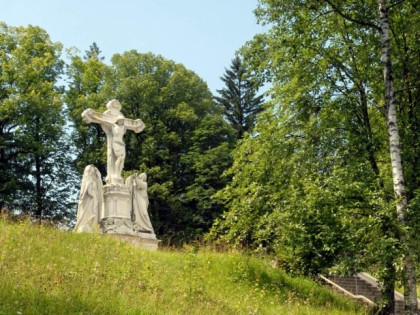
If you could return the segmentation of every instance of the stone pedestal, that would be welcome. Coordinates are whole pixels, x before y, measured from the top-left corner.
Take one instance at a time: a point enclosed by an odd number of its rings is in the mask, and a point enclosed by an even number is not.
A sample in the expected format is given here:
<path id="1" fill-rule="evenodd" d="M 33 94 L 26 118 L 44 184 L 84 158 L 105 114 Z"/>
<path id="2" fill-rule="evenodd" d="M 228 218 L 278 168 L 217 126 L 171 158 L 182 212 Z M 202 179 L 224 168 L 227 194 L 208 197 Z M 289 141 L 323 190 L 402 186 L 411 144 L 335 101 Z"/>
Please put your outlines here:
<path id="1" fill-rule="evenodd" d="M 119 240 L 130 244 L 136 247 L 144 248 L 150 250 L 155 251 L 158 249 L 158 245 L 160 242 L 160 240 L 148 238 L 144 238 L 140 236 L 131 235 L 113 234 L 106 234 L 107 236 L 119 239 Z"/>
<path id="2" fill-rule="evenodd" d="M 157 250 L 159 241 L 154 233 L 148 233 L 141 230 L 138 225 L 133 222 L 131 217 L 132 209 L 132 193 L 129 186 L 118 184 L 110 184 L 103 187 L 104 204 L 103 205 L 103 215 L 100 223 L 102 233 L 119 239 L 134 245 L 138 247 L 142 247 L 153 250 Z"/>
<path id="3" fill-rule="evenodd" d="M 131 193 L 130 188 L 125 185 L 120 185 L 113 184 L 109 185 L 105 185 L 103 189 L 104 195 L 104 208 L 103 219 L 110 218 L 123 218 L 127 219 L 131 221 L 131 210 L 132 206 Z"/>

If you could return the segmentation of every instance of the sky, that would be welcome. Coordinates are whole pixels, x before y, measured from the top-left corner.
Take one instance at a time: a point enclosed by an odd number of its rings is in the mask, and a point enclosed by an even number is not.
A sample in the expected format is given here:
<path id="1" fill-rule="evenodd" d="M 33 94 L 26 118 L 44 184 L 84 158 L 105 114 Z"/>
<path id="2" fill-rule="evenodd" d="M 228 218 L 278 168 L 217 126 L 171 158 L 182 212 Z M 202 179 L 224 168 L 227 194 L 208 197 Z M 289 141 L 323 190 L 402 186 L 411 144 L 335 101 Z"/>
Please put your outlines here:
<path id="1" fill-rule="evenodd" d="M 37 25 L 47 31 L 53 42 L 61 42 L 65 49 L 75 47 L 83 53 L 95 41 L 105 57 L 105 62 L 109 63 L 113 54 L 134 49 L 141 53 L 151 52 L 178 63 L 193 71 L 205 81 L 213 93 L 225 86 L 220 78 L 229 67 L 236 51 L 256 34 L 262 32 L 263 28 L 257 24 L 253 11 L 257 6 L 257 0 L 99 0 L 0 0 L 0 20 L 11 26 Z"/>

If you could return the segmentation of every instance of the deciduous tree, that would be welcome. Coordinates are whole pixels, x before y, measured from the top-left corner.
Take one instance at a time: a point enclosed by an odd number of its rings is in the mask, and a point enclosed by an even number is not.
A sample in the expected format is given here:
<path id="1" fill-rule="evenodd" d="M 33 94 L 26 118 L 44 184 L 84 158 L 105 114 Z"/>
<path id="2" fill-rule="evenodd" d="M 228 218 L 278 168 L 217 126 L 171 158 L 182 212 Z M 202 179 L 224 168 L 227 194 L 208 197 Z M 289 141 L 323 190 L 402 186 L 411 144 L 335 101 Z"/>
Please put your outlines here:
<path id="1" fill-rule="evenodd" d="M 31 213 L 38 217 L 60 217 L 69 215 L 69 208 L 72 184 L 71 167 L 65 141 L 65 123 L 62 104 L 62 88 L 58 87 L 57 82 L 62 74 L 63 62 L 60 58 L 61 44 L 52 42 L 46 32 L 40 28 L 32 26 L 24 27 L 10 27 L 3 23 L 0 26 L 0 43 L 1 47 L 0 58 L 0 100 L 1 104 L 0 113 L 0 149 L 2 192 L 0 204 L 15 210 Z"/>
<path id="2" fill-rule="evenodd" d="M 272 81 L 273 112 L 270 119 L 261 119 L 257 124 L 256 137 L 248 139 L 238 148 L 232 173 L 236 178 L 223 194 L 230 209 L 214 228 L 213 233 L 220 233 L 230 241 L 244 239 L 253 246 L 266 244 L 275 246 L 292 261 L 310 271 L 347 261 L 349 267 L 360 268 L 375 264 L 380 278 L 385 281 L 383 313 L 392 313 L 396 262 L 403 257 L 407 259 L 404 264 L 413 284 L 413 265 L 404 249 L 411 246 L 418 187 L 410 175 L 407 196 L 411 196 L 415 206 L 392 211 L 393 199 L 403 203 L 404 192 L 396 190 L 396 200 L 392 195 L 389 156 L 387 134 L 388 130 L 394 155 L 399 145 L 395 141 L 396 122 L 390 119 L 392 95 L 404 101 L 394 105 L 400 110 L 395 112 L 402 118 L 404 135 L 418 132 L 412 119 L 418 115 L 412 106 L 418 102 L 418 89 L 412 81 L 418 71 L 406 67 L 407 63 L 415 66 L 418 53 L 414 32 L 407 22 L 416 18 L 411 1 L 397 1 L 393 3 L 357 1 L 285 1 L 279 2 L 261 1 L 256 15 L 261 22 L 272 27 L 267 33 L 255 36 L 242 51 L 247 63 L 259 78 Z M 389 90 L 390 68 L 387 45 L 397 45 L 399 53 L 392 55 L 398 70 L 392 78 L 401 90 L 396 94 Z M 409 145 L 404 147 L 403 164 L 409 173 L 418 168 L 418 156 Z M 405 288 L 407 307 L 413 314 L 415 308 L 413 285 Z M 393 23 L 389 38 L 384 38 L 386 12 Z M 258 167 L 243 176 L 236 174 L 247 168 L 246 163 Z M 329 242 L 328 230 L 339 241 L 333 247 Z M 276 190 L 268 188 L 273 184 L 268 174 L 275 174 Z M 277 161 L 272 163 L 263 158 L 263 152 Z M 410 137 L 403 136 L 402 143 L 412 144 Z M 369 249 L 377 250 L 376 258 L 367 254 Z M 404 184 L 403 180 L 396 180 L 396 185 Z M 290 162 L 299 163 L 298 169 Z M 402 170 L 398 165 L 392 168 Z"/>
<path id="3" fill-rule="evenodd" d="M 80 113 L 89 106 L 102 112 L 107 99 L 117 98 L 123 106 L 122 111 L 126 117 L 142 119 L 146 126 L 143 132 L 126 134 L 125 139 L 127 154 L 124 168 L 127 176 L 134 172 L 147 172 L 151 219 L 158 234 L 168 242 L 191 239 L 209 229 L 213 217 L 222 211 L 222 206 L 211 199 L 211 195 L 227 181 L 219 177 L 230 163 L 230 151 L 234 143 L 232 130 L 222 117 L 206 85 L 198 76 L 181 65 L 150 53 L 142 54 L 134 50 L 112 56 L 111 66 L 100 65 L 90 59 L 83 61 L 75 56 L 72 69 L 81 69 L 71 73 L 72 81 L 68 96 L 69 107 L 74 112 L 73 119 L 77 128 L 78 137 L 83 138 L 86 143 L 97 143 L 97 147 L 84 146 L 79 155 L 78 165 L 98 163 L 103 175 L 105 174 L 105 143 L 95 142 L 96 131 L 92 133 L 81 124 Z M 95 89 L 88 89 L 89 81 L 81 79 L 93 72 L 98 74 Z M 103 71 L 93 71 L 98 65 Z M 97 157 L 95 162 L 91 157 Z"/>

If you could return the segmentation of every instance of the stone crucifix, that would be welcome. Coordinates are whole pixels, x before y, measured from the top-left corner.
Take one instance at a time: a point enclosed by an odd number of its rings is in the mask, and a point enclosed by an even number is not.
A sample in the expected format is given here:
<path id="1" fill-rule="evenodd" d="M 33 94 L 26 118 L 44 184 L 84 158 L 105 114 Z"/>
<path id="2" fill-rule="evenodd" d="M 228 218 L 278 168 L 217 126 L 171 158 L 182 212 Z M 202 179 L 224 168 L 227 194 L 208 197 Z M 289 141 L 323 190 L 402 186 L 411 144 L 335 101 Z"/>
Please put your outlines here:
<path id="1" fill-rule="evenodd" d="M 113 99 L 106 104 L 107 110 L 103 113 L 96 112 L 89 108 L 84 111 L 81 116 L 86 123 L 95 123 L 100 124 L 107 137 L 107 171 L 106 184 L 123 184 L 124 182 L 121 173 L 123 169 L 126 152 L 125 145 L 123 138 L 126 130 L 131 130 L 137 133 L 141 132 L 145 126 L 143 122 L 139 119 L 136 120 L 125 118 L 121 111 L 122 106 L 117 100 Z"/>

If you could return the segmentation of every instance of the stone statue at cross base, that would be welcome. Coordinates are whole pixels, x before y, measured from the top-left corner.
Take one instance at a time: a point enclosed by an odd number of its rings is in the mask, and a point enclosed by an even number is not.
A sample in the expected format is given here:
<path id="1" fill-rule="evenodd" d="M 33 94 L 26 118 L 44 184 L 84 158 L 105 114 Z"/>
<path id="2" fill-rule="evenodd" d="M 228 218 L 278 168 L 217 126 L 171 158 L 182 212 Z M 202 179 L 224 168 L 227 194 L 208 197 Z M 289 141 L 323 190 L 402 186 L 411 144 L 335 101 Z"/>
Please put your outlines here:
<path id="1" fill-rule="evenodd" d="M 77 213 L 77 221 L 74 230 L 77 232 L 93 232 L 97 228 L 99 223 L 102 218 L 103 196 L 103 188 L 101 175 L 98 169 L 92 165 L 90 165 L 85 168 L 82 181 Z"/>
<path id="2" fill-rule="evenodd" d="M 149 202 L 147 191 L 147 176 L 145 172 L 140 174 L 136 174 L 129 176 L 126 180 L 126 185 L 131 187 L 132 195 L 132 209 L 131 216 L 134 223 L 134 229 L 139 232 L 150 233 L 154 234 L 154 231 L 147 210 Z"/>

